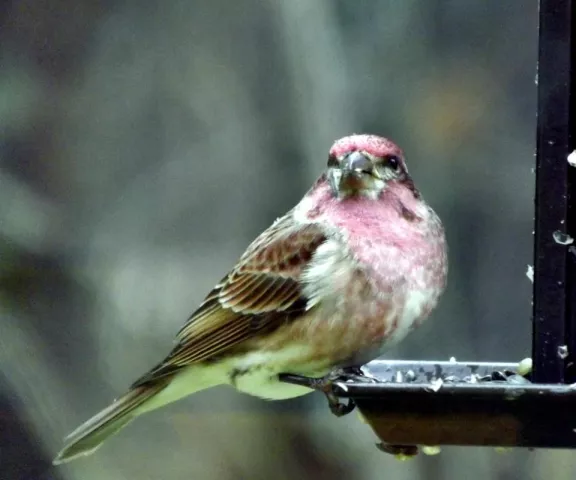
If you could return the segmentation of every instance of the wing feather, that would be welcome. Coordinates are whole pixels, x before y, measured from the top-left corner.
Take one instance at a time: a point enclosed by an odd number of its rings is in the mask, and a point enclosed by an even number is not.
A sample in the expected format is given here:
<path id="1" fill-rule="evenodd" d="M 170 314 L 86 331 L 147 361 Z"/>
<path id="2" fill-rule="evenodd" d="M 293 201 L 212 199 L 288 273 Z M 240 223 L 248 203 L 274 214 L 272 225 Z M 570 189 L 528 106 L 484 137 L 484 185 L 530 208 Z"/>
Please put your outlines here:
<path id="1" fill-rule="evenodd" d="M 271 331 L 301 315 L 306 309 L 307 301 L 302 292 L 300 280 L 303 271 L 317 249 L 326 239 L 323 229 L 317 224 L 297 224 L 290 213 L 277 221 L 250 245 L 233 270 L 209 293 L 204 301 L 178 333 L 175 347 L 165 360 L 133 384 L 137 386 L 156 380 L 190 364 L 220 357 L 239 349 L 243 343 L 258 334 Z"/>

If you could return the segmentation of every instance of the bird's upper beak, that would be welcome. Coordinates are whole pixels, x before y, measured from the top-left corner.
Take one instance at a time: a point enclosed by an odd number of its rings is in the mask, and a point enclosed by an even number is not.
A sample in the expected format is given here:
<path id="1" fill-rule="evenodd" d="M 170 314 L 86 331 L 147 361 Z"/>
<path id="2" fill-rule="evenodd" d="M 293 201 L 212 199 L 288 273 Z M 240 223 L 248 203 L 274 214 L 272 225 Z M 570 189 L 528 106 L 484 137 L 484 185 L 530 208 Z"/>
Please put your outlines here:
<path id="1" fill-rule="evenodd" d="M 364 174 L 372 174 L 373 170 L 373 163 L 367 156 L 360 152 L 355 151 L 351 153 L 342 161 L 341 168 L 343 175 L 343 177 L 352 175 L 360 177 Z"/>
<path id="2" fill-rule="evenodd" d="M 363 190 L 367 185 L 367 183 L 372 176 L 374 171 L 374 167 L 371 159 L 361 152 L 354 151 L 342 160 L 340 164 L 340 168 L 333 174 L 330 180 L 331 188 L 335 193 L 351 192 Z"/>

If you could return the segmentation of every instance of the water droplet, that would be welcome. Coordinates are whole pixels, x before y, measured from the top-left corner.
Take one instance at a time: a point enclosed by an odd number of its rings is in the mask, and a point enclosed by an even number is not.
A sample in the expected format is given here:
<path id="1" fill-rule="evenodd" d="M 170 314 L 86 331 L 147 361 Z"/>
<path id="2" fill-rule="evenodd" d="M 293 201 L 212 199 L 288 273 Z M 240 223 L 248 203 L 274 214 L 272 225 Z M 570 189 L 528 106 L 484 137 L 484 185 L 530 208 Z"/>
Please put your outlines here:
<path id="1" fill-rule="evenodd" d="M 555 242 L 561 245 L 568 245 L 573 244 L 574 240 L 571 236 L 558 230 L 553 233 L 553 238 Z"/>
<path id="2" fill-rule="evenodd" d="M 574 167 L 576 167 L 576 150 L 574 151 L 573 151 L 567 156 L 567 160 L 570 165 Z"/>
<path id="3" fill-rule="evenodd" d="M 554 145 L 555 144 L 555 140 L 548 140 L 548 142 L 546 142 L 550 145 Z"/>
<path id="4" fill-rule="evenodd" d="M 568 356 L 569 355 L 568 348 L 566 345 L 562 345 L 558 347 L 557 351 L 558 357 L 562 359 L 566 359 Z"/>
<path id="5" fill-rule="evenodd" d="M 527 268 L 526 275 L 532 284 L 534 280 L 534 269 L 532 265 L 528 265 Z"/>

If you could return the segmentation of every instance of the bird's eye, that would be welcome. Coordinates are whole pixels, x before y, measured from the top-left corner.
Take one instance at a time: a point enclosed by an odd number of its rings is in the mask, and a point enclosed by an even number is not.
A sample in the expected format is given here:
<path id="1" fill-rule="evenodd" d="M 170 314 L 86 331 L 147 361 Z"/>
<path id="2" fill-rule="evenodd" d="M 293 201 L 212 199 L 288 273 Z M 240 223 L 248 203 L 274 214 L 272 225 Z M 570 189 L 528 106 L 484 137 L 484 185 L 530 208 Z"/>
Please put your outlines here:
<path id="1" fill-rule="evenodd" d="M 392 155 L 387 155 L 384 160 L 387 166 L 393 170 L 397 171 L 399 169 L 400 165 L 400 159 L 398 156 Z"/>
<path id="2" fill-rule="evenodd" d="M 327 163 L 328 168 L 329 167 L 338 167 L 339 163 L 335 155 L 329 155 Z"/>

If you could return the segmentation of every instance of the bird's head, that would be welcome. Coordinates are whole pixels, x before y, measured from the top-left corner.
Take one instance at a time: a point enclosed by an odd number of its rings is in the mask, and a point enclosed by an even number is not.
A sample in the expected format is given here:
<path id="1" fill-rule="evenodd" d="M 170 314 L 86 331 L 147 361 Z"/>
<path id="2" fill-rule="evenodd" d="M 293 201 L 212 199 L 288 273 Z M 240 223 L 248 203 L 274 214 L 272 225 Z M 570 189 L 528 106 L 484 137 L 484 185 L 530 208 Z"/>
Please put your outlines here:
<path id="1" fill-rule="evenodd" d="M 392 182 L 405 183 L 413 190 L 413 185 L 408 173 L 401 149 L 391 141 L 375 135 L 351 135 L 337 140 L 330 149 L 327 165 L 327 178 L 334 196 L 341 198 L 360 196 L 377 199 L 382 191 Z"/>

